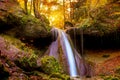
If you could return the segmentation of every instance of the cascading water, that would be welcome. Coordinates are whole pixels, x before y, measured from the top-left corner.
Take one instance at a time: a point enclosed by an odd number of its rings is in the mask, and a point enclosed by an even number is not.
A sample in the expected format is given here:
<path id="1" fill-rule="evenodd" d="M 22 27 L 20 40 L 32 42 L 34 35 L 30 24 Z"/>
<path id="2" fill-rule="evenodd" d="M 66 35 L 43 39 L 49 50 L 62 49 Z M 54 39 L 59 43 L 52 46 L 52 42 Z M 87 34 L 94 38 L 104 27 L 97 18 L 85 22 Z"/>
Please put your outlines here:
<path id="1" fill-rule="evenodd" d="M 70 68 L 70 76 L 74 77 L 78 76 L 76 64 L 73 52 L 72 48 L 66 34 L 64 34 L 66 33 L 60 30 L 59 33 L 61 38 L 62 38 L 61 42 L 62 46 L 61 44 L 62 48 L 64 48 L 64 52 L 66 55 L 68 60 L 68 64 Z"/>
<path id="2" fill-rule="evenodd" d="M 67 67 L 69 75 L 72 77 L 82 76 L 86 75 L 86 70 L 87 68 L 85 63 L 81 56 L 74 48 L 71 44 L 72 44 L 70 41 L 70 39 L 66 33 L 62 30 L 55 28 L 52 29 L 52 30 L 54 38 L 55 40 L 55 38 L 57 39 L 53 42 L 52 43 L 50 46 L 48 52 L 49 50 L 48 54 L 49 56 L 53 56 L 59 61 L 60 61 L 59 58 L 60 55 L 59 50 L 60 47 L 58 46 L 61 46 L 63 53 L 64 56 L 67 63 L 63 64 L 68 66 L 64 66 Z"/>

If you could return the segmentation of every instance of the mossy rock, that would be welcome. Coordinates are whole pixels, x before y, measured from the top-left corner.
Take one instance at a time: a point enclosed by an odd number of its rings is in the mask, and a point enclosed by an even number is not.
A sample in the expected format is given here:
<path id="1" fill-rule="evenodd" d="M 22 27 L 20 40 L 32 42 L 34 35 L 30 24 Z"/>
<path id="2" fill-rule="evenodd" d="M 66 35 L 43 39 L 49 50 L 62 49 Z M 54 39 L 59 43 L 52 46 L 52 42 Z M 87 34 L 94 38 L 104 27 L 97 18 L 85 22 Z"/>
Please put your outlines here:
<path id="1" fill-rule="evenodd" d="M 41 67 L 44 72 L 44 73 L 48 74 L 59 73 L 63 73 L 63 71 L 59 63 L 58 62 L 54 57 L 50 56 L 43 56 L 45 57 L 41 58 Z"/>
<path id="2" fill-rule="evenodd" d="M 69 76 L 65 74 L 55 73 L 56 74 L 51 74 L 50 76 L 50 80 L 55 80 L 51 78 L 58 78 L 58 80 L 60 79 L 61 80 L 70 80 L 70 76 Z"/>
<path id="3" fill-rule="evenodd" d="M 8 36 L 8 35 L 1 34 L 0 36 L 4 38 L 7 43 L 8 44 L 12 44 L 13 45 L 20 50 L 21 50 L 28 53 L 32 53 L 37 55 L 41 55 L 46 51 L 44 50 L 39 50 L 35 48 L 34 47 L 29 45 L 29 46 L 24 43 L 20 40 L 12 36 Z"/>
<path id="4" fill-rule="evenodd" d="M 110 76 L 106 76 L 102 78 L 105 80 L 120 80 L 118 77 Z"/>
<path id="5" fill-rule="evenodd" d="M 0 18 L 0 23 L 1 27 L 0 25 L 0 31 L 3 32 L 7 30 L 11 29 L 15 27 L 18 27 L 20 24 L 19 23 L 22 16 L 25 15 L 23 10 L 19 5 L 16 0 L 15 2 L 14 0 L 14 5 L 12 0 L 8 0 L 7 2 L 4 0 L 1 0 L 6 2 L 0 2 L 0 15 L 1 13 Z"/>
<path id="6" fill-rule="evenodd" d="M 35 18 L 35 16 L 30 15 L 26 15 L 24 12 L 24 11 L 17 2 L 11 3 L 11 0 L 9 3 L 7 0 L 7 3 L 2 3 L 1 1 L 0 5 L 1 3 L 0 8 L 0 14 L 1 12 L 0 19 L 0 33 L 5 33 L 14 35 L 21 38 L 21 37 L 24 38 L 22 37 L 29 39 L 34 39 L 38 38 L 37 39 L 41 37 L 46 37 L 48 36 L 48 32 L 49 32 L 51 28 L 50 29 L 48 18 L 47 20 L 45 16 L 42 16 L 42 19 L 44 19 L 44 21 L 42 21 L 39 19 Z M 7 4 L 8 3 L 10 4 Z"/>
<path id="7" fill-rule="evenodd" d="M 34 71 L 30 72 L 30 75 L 38 77 L 38 76 L 42 78 L 42 79 L 49 80 L 70 80 L 70 76 L 65 74 L 57 73 L 50 74 L 50 75 L 42 73 L 38 71 Z"/>
<path id="8" fill-rule="evenodd" d="M 31 15 L 25 15 L 21 18 L 20 22 L 21 20 L 20 24 L 21 22 L 21 25 L 26 25 L 28 23 L 35 24 L 33 23 L 38 23 L 40 21 L 38 19 Z"/>
<path id="9" fill-rule="evenodd" d="M 31 71 L 35 70 L 38 66 L 37 65 L 37 59 L 38 59 L 36 55 L 32 53 L 31 54 L 27 53 L 26 52 L 26 56 L 25 54 L 24 56 L 19 58 L 16 60 L 15 61 L 16 64 L 20 67 L 26 71 Z"/>
<path id="10" fill-rule="evenodd" d="M 120 66 L 116 68 L 115 72 L 120 75 Z"/>
<path id="11" fill-rule="evenodd" d="M 52 27 L 48 26 L 50 25 L 42 22 L 38 19 L 31 15 L 24 15 L 23 17 L 22 15 L 22 19 L 21 17 L 18 23 L 19 23 L 19 26 L 14 28 L 9 31 L 5 32 L 8 34 L 13 33 L 12 35 L 14 35 L 18 37 L 23 38 L 30 40 L 33 39 L 31 40 L 36 39 L 43 37 L 47 37 L 51 34 L 49 32 L 51 28 Z"/>

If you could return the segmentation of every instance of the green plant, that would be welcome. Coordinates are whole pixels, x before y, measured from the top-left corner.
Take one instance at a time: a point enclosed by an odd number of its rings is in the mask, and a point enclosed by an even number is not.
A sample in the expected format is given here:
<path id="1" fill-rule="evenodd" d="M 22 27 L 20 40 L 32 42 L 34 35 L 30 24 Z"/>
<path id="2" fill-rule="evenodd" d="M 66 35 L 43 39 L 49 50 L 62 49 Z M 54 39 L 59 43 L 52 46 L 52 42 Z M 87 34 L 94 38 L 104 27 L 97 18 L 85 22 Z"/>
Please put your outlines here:
<path id="1" fill-rule="evenodd" d="M 101 77 L 105 80 L 120 80 L 118 77 L 114 76 L 103 76 Z"/>
<path id="2" fill-rule="evenodd" d="M 70 76 L 66 75 L 66 74 L 54 73 L 55 74 L 51 74 L 50 77 L 51 78 L 58 78 L 64 80 L 70 80 Z"/>
<path id="3" fill-rule="evenodd" d="M 60 65 L 56 59 L 54 57 L 50 56 L 43 56 L 45 57 L 41 58 L 41 67 L 44 72 L 48 74 L 57 73 L 62 73 L 63 71 Z"/>
<path id="4" fill-rule="evenodd" d="M 27 71 L 31 71 L 35 69 L 36 67 L 37 69 L 37 56 L 36 55 L 31 53 L 32 54 L 26 53 L 27 54 L 22 57 L 18 58 L 15 62 L 18 66 Z"/>
<path id="5" fill-rule="evenodd" d="M 120 75 L 120 66 L 116 68 L 115 72 Z"/>

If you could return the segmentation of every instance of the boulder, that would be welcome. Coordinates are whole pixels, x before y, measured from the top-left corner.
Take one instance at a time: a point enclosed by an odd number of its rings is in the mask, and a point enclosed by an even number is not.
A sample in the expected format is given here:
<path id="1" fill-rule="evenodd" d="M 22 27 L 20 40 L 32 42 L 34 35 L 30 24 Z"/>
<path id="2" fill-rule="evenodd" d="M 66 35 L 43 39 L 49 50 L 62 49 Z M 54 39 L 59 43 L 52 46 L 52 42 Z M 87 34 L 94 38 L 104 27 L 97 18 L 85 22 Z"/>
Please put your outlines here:
<path id="1" fill-rule="evenodd" d="M 62 67 L 61 66 L 57 60 L 52 56 L 43 56 L 45 57 L 41 58 L 41 67 L 43 71 L 47 74 L 59 73 L 63 73 Z"/>
<path id="2" fill-rule="evenodd" d="M 46 22 L 43 22 L 31 15 L 26 15 L 24 11 L 20 6 L 18 2 L 15 0 L 3 0 L 1 1 L 0 2 L 0 33 L 2 33 L 12 36 L 19 38 L 25 41 L 26 42 L 30 42 L 31 40 L 35 42 L 37 42 L 38 40 L 45 41 L 45 39 L 49 39 L 48 42 L 49 43 L 51 35 L 50 30 L 51 26 L 50 28 L 49 23 L 45 16 L 41 18 L 46 18 L 43 20 L 46 20 Z M 43 43 L 42 41 L 41 43 Z M 37 43 L 33 43 L 35 44 Z"/>

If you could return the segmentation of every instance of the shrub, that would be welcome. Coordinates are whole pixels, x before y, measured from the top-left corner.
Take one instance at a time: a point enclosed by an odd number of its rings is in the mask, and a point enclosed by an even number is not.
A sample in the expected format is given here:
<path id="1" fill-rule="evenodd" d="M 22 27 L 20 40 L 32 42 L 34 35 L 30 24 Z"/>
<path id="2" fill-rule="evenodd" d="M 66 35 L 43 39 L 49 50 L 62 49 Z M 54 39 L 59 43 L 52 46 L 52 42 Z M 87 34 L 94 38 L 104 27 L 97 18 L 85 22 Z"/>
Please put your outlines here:
<path id="1" fill-rule="evenodd" d="M 43 56 L 45 57 L 41 58 L 41 67 L 44 72 L 48 74 L 57 73 L 62 73 L 63 71 L 60 65 L 56 59 L 54 57 L 50 56 Z"/>

